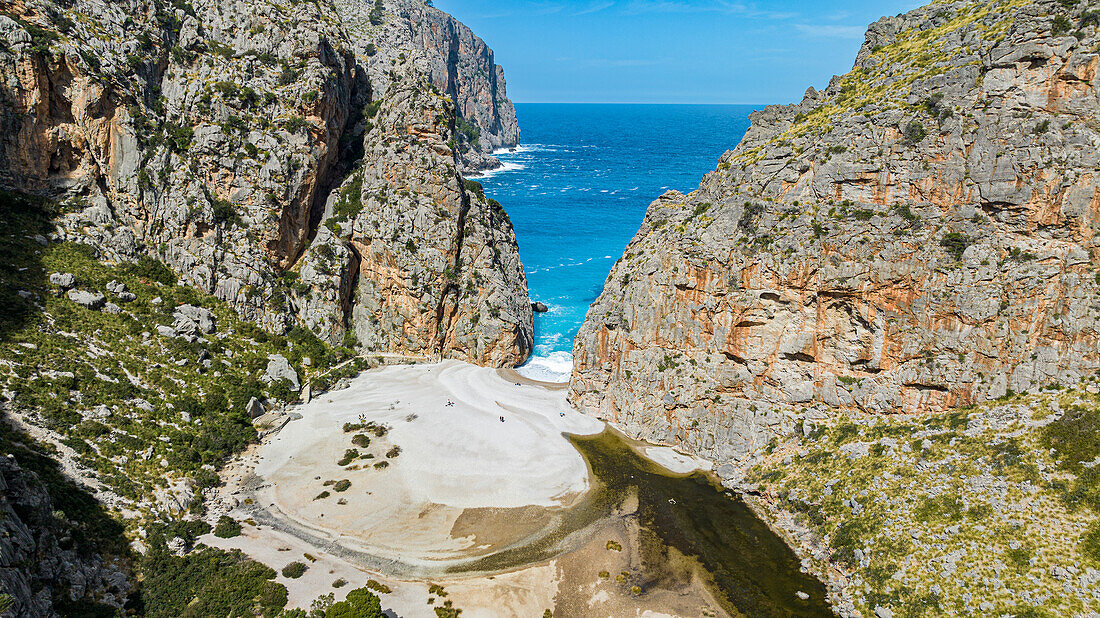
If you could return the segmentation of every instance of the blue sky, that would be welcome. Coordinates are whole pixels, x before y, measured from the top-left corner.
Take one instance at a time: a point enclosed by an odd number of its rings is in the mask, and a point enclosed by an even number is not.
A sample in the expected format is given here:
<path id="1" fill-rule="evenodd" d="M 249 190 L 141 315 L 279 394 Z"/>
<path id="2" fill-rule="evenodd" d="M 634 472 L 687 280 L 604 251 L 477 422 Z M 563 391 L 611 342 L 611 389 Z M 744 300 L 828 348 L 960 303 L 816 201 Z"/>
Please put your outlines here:
<path id="1" fill-rule="evenodd" d="M 495 50 L 497 62 L 504 67 L 511 100 L 520 102 L 745 103 L 786 103 L 800 100 L 807 86 L 824 87 L 831 76 L 849 71 L 868 24 L 885 15 L 895 15 L 921 5 L 921 0 L 868 0 L 861 2 L 837 0 L 781 0 L 754 3 L 720 0 L 437 0 L 434 4 L 467 24 Z"/>

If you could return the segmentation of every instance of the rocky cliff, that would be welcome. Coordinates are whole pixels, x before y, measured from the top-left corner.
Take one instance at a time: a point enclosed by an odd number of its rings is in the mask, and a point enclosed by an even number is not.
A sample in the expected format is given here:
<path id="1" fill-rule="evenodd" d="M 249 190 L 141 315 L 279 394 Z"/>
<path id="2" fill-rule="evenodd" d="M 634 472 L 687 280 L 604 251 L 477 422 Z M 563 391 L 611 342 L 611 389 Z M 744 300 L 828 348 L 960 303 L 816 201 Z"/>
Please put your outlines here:
<path id="1" fill-rule="evenodd" d="M 514 106 L 507 96 L 503 69 L 496 64 L 493 51 L 466 26 L 449 15 L 420 0 L 387 0 L 371 3 L 366 0 L 336 0 L 342 20 L 359 35 L 352 38 L 362 43 L 361 52 L 378 97 L 384 97 L 393 63 L 410 59 L 419 65 L 418 70 L 435 89 L 455 103 L 455 113 L 459 131 L 454 136 L 464 168 L 470 171 L 498 167 L 500 163 L 491 156 L 492 150 L 518 145 L 520 133 Z"/>
<path id="2" fill-rule="evenodd" d="M 81 615 L 113 615 L 114 610 L 123 606 L 133 587 L 125 540 L 121 535 L 121 526 L 109 519 L 93 498 L 63 478 L 53 463 L 5 426 L 0 439 L 5 455 L 0 457 L 0 605 L 6 603 L 5 615 L 24 616 Z M 38 468 L 38 473 L 23 467 Z"/>
<path id="3" fill-rule="evenodd" d="M 532 329 L 525 282 L 510 224 L 502 210 L 461 178 L 463 135 L 480 134 L 486 147 L 514 142 L 518 133 L 500 72 L 488 48 L 455 20 L 417 2 L 354 3 L 199 0 L 195 2 L 77 0 L 73 2 L 5 2 L 0 17 L 0 101 L 0 184 L 7 188 L 50 196 L 64 203 L 63 237 L 94 245 L 106 260 L 126 261 L 150 254 L 180 272 L 185 282 L 231 303 L 241 315 L 280 333 L 301 322 L 332 344 L 355 332 L 366 350 L 454 357 L 486 364 L 513 365 L 527 358 Z"/>
<path id="4" fill-rule="evenodd" d="M 1096 370 L 1100 361 L 1100 130 L 1100 15 L 1085 2 L 1001 0 L 993 2 L 941 2 L 872 24 L 852 71 L 795 105 L 771 106 L 752 115 L 749 132 L 692 194 L 667 193 L 650 206 L 640 230 L 615 266 L 576 339 L 571 393 L 574 403 L 617 422 L 636 436 L 680 445 L 720 462 L 742 459 L 774 438 L 842 410 L 881 413 L 934 411 L 1076 380 Z"/>

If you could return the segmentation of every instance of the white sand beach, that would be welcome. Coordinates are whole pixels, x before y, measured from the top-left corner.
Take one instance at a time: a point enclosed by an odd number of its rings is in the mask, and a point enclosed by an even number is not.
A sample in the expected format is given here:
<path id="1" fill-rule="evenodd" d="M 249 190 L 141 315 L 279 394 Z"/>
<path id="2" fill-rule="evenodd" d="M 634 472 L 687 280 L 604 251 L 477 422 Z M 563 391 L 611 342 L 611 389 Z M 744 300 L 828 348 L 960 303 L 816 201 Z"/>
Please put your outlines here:
<path id="1" fill-rule="evenodd" d="M 361 374 L 348 388 L 323 395 L 298 410 L 304 418 L 290 423 L 260 450 L 255 474 L 271 485 L 265 498 L 283 515 L 354 550 L 426 570 L 439 570 L 458 560 L 481 556 L 523 541 L 547 528 L 547 509 L 564 509 L 579 500 L 590 485 L 584 460 L 562 433 L 588 434 L 601 432 L 604 423 L 573 411 L 565 401 L 565 393 L 507 380 L 500 372 L 452 361 L 434 364 L 388 367 Z M 371 423 L 386 428 L 383 437 L 368 429 L 344 432 L 344 423 Z M 342 467 L 338 462 L 350 448 L 360 456 Z M 352 444 L 354 435 L 364 435 L 371 441 L 368 449 Z M 351 486 L 342 492 L 332 483 L 347 479 Z M 388 458 L 396 446 L 401 453 Z"/>
<path id="2" fill-rule="evenodd" d="M 647 446 L 640 449 L 640 453 L 645 457 L 661 466 L 674 474 L 689 474 L 696 471 L 710 470 L 712 464 L 708 460 L 679 452 L 670 447 L 662 446 Z"/>
<path id="3" fill-rule="evenodd" d="M 450 360 L 433 364 L 385 367 L 362 373 L 346 388 L 324 394 L 295 410 L 301 415 L 231 465 L 221 495 L 233 518 L 246 522 L 242 536 L 226 540 L 207 535 L 201 540 L 211 545 L 238 549 L 276 569 L 307 556 L 310 568 L 300 580 L 279 579 L 290 591 L 290 606 L 308 607 L 315 596 L 332 591 L 338 599 L 370 577 L 392 588 L 382 601 L 403 616 L 433 615 L 428 582 L 446 585 L 458 607 L 471 616 L 530 616 L 552 607 L 604 606 L 613 615 L 640 615 L 629 586 L 597 576 L 600 569 L 615 573 L 639 568 L 640 560 L 629 513 L 602 513 L 569 529 L 561 528 L 565 513 L 581 509 L 593 481 L 583 457 L 564 434 L 594 435 L 604 430 L 605 423 L 574 411 L 567 403 L 565 385 L 536 382 L 511 370 L 493 370 Z M 681 591 L 649 594 L 646 607 L 670 609 L 673 615 L 693 615 L 699 606 L 714 607 L 709 594 L 693 576 Z M 677 474 L 697 469 L 698 462 L 669 448 L 637 449 Z M 514 562 L 498 567 L 485 567 L 478 561 L 510 551 L 519 555 Z M 528 554 L 524 550 L 543 539 L 553 539 L 551 549 Z M 608 551 L 607 539 L 615 539 L 631 551 Z M 341 577 L 350 585 L 335 590 L 330 584 Z M 346 422 L 357 428 L 345 432 Z"/>

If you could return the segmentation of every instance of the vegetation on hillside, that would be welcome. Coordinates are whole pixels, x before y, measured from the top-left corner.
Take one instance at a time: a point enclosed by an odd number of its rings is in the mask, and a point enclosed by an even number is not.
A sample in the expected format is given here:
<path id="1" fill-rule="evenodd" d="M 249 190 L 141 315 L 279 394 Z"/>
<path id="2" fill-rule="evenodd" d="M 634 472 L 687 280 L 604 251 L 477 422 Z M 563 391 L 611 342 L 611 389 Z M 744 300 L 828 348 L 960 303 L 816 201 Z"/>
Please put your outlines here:
<path id="1" fill-rule="evenodd" d="M 270 354 L 284 355 L 304 381 L 312 380 L 309 368 L 323 369 L 352 358 L 353 350 L 328 346 L 303 327 L 278 336 L 240 318 L 224 301 L 177 283 L 178 276 L 153 257 L 119 265 L 105 262 L 88 246 L 49 239 L 59 207 L 48 200 L 0 191 L 0 385 L 5 413 L 0 428 L 0 449 L 44 481 L 61 516 L 72 526 L 66 535 L 86 550 L 137 564 L 130 609 L 151 616 L 275 616 L 286 606 L 286 588 L 272 580 L 275 572 L 236 553 L 206 547 L 180 556 L 167 549 L 166 540 L 183 540 L 189 548 L 195 537 L 210 530 L 204 523 L 179 519 L 203 511 L 203 489 L 219 483 L 217 469 L 258 435 L 244 407 L 254 397 L 275 405 L 298 398 L 284 381 L 263 381 Z M 217 330 L 193 339 L 164 335 L 157 327 L 173 327 L 177 308 L 187 303 L 211 311 Z M 68 481 L 59 471 L 59 460 L 70 460 L 91 483 L 100 482 L 114 497 L 108 503 L 131 512 L 126 519 Z M 104 295 L 96 310 L 77 303 L 48 279 L 53 273 L 73 274 L 75 290 Z M 46 430 L 57 442 L 33 441 L 10 427 L 17 417 Z M 313 383 L 316 391 L 363 368 L 365 361 L 357 360 Z M 71 607 L 69 615 L 112 615 L 109 607 Z M 219 537 L 238 535 L 240 523 L 222 520 L 218 527 Z M 139 559 L 130 553 L 130 541 L 140 537 L 149 550 Z"/>
<path id="2" fill-rule="evenodd" d="M 773 504 L 788 512 L 824 542 L 822 558 L 848 575 L 855 606 L 869 616 L 877 605 L 891 609 L 896 616 L 937 616 L 949 612 L 978 612 L 990 615 L 1067 616 L 1094 611 L 1100 578 L 1100 480 L 1095 464 L 1100 458 L 1100 379 L 1095 377 L 1072 390 L 1053 389 L 1042 395 L 1010 396 L 1001 402 L 928 416 L 885 417 L 853 414 L 791 443 L 770 446 L 763 462 L 749 475 Z"/>

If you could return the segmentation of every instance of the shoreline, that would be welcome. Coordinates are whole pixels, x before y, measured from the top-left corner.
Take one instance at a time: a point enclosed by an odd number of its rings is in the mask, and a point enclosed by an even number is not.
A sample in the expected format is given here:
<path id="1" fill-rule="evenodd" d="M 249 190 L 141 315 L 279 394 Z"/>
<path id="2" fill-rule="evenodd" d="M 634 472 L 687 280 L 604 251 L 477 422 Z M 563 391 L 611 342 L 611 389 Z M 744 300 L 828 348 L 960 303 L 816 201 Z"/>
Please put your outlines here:
<path id="1" fill-rule="evenodd" d="M 227 513 L 244 523 L 242 536 L 225 540 L 205 534 L 201 542 L 226 549 L 236 548 L 277 570 L 306 555 L 308 574 L 298 581 L 277 577 L 290 591 L 290 606 L 307 607 L 317 595 L 331 591 L 338 599 L 369 577 L 394 590 L 382 596 L 384 606 L 395 608 L 402 616 L 433 616 L 428 583 L 445 584 L 456 606 L 469 616 L 538 615 L 557 606 L 612 606 L 623 612 L 637 605 L 636 595 L 614 578 L 604 581 L 586 566 L 596 560 L 612 560 L 627 571 L 640 569 L 643 562 L 637 552 L 613 552 L 604 546 L 608 536 L 628 548 L 635 523 L 628 512 L 599 516 L 575 529 L 562 529 L 553 516 L 573 514 L 590 495 L 590 470 L 566 434 L 593 436 L 609 429 L 605 423 L 572 410 L 565 401 L 567 385 L 527 379 L 510 369 L 492 370 L 446 360 L 435 364 L 386 367 L 361 373 L 348 388 L 323 394 L 291 411 L 301 416 L 236 458 L 224 471 L 225 484 L 212 502 L 208 520 Z M 418 376 L 439 387 L 460 376 L 469 392 L 453 397 L 454 406 L 422 411 L 404 430 L 454 411 L 451 421 L 468 419 L 467 399 L 481 400 L 486 412 L 510 414 L 509 422 L 496 424 L 511 431 L 497 440 L 522 444 L 521 456 L 511 463 L 536 460 L 540 469 L 552 471 L 553 484 L 537 475 L 524 477 L 526 486 L 519 494 L 484 492 L 487 486 L 476 480 L 464 484 L 463 492 L 476 494 L 478 500 L 448 501 L 446 492 L 425 509 L 388 511 L 378 503 L 407 504 L 405 487 L 391 493 L 350 471 L 342 476 L 353 478 L 343 509 L 368 512 L 387 537 L 390 552 L 371 531 L 356 527 L 355 520 L 339 519 L 335 505 L 326 507 L 324 520 L 315 516 L 313 494 L 284 486 L 295 477 L 319 484 L 336 463 L 323 461 L 344 448 L 318 448 L 310 439 L 311 424 L 325 421 L 330 436 L 340 441 L 353 435 L 339 431 L 351 399 L 376 408 L 362 417 L 389 421 L 415 414 L 401 404 L 387 404 L 388 388 L 399 383 L 407 396 L 416 391 L 421 399 L 399 400 L 412 406 L 438 394 L 413 377 Z M 698 615 L 682 606 L 684 597 L 714 608 L 715 602 L 698 576 L 692 576 L 681 592 L 655 590 L 648 602 L 685 612 L 665 615 Z M 370 437 L 383 448 L 404 444 L 402 451 L 380 475 L 399 471 L 403 462 L 431 456 L 396 423 L 383 438 Z M 546 451 L 528 452 L 532 445 L 545 450 L 545 442 L 555 443 L 579 463 L 584 484 L 580 491 L 561 491 L 577 482 L 573 474 L 563 484 L 559 467 L 546 464 Z M 471 570 L 479 561 L 511 551 L 522 557 L 526 548 L 542 544 L 548 551 L 503 567 Z M 387 514 L 404 512 L 415 528 L 394 524 Z M 425 430 L 454 438 L 456 425 Z M 420 479 L 421 498 L 432 493 L 430 483 Z M 350 582 L 346 588 L 331 588 L 330 583 L 340 577 Z M 280 477 L 281 465 L 291 465 L 292 476 Z M 516 613 L 495 613 L 502 603 Z M 409 470 L 422 471 L 424 465 L 413 462 Z M 304 466 L 309 475 L 298 474 L 296 466 Z M 389 477 L 395 486 L 406 477 Z M 352 493 L 362 487 L 361 502 Z M 529 433 L 531 426 L 541 426 L 541 432 Z M 344 416 L 333 413 L 344 404 Z M 417 554 L 417 548 L 439 550 Z M 475 445 L 479 459 L 487 456 Z M 464 467 L 460 460 L 451 469 Z"/>

